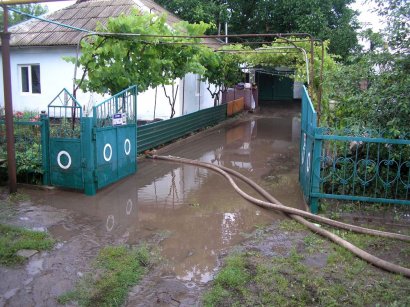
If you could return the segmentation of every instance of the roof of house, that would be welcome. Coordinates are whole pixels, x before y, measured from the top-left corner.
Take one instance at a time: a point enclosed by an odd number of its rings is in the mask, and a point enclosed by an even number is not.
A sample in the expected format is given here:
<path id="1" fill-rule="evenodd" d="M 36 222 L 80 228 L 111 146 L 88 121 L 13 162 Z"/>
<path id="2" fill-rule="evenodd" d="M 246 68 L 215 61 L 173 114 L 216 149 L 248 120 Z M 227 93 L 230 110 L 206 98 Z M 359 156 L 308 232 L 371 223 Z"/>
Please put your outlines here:
<path id="1" fill-rule="evenodd" d="M 91 31 L 95 31 L 97 23 L 106 24 L 109 17 L 116 17 L 122 14 L 129 14 L 134 7 L 143 11 L 158 14 L 167 13 L 167 23 L 171 25 L 182 20 L 178 17 L 166 10 L 152 0 L 78 0 L 75 4 L 49 14 L 42 17 L 45 19 L 50 20 L 77 28 L 85 29 Z M 26 47 L 33 46 L 39 47 L 42 46 L 68 46 L 77 45 L 84 32 L 64 27 L 34 18 L 9 28 L 12 35 L 11 34 L 10 46 Z M 208 40 L 207 38 L 208 43 L 215 45 L 215 40 Z"/>

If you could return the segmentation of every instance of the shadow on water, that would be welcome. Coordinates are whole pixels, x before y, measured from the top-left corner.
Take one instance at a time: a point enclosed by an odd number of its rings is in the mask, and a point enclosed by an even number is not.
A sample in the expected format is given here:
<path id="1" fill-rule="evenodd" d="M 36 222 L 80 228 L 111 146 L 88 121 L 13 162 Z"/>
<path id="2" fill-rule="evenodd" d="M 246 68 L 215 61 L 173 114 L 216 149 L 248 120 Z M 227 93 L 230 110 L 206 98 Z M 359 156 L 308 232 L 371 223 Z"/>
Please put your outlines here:
<path id="1" fill-rule="evenodd" d="M 91 223 L 102 243 L 109 242 L 132 244 L 155 237 L 158 241 L 162 255 L 167 261 L 166 271 L 180 280 L 198 283 L 205 283 L 211 279 L 218 264 L 218 254 L 244 239 L 243 234 L 254 230 L 257 225 L 265 225 L 281 216 L 248 203 L 237 194 L 223 177 L 209 170 L 192 166 L 160 161 L 141 160 L 137 174 L 128 178 L 101 191 L 94 197 L 88 197 L 81 194 L 62 191 L 55 191 L 44 194 L 39 193 L 32 198 L 37 202 L 68 210 L 77 216 L 79 222 L 86 217 L 87 223 Z M 184 142 L 178 148 L 169 150 L 165 153 L 226 166 L 239 171 L 259 183 L 285 203 L 297 208 L 304 208 L 297 181 L 298 171 L 298 143 L 300 132 L 300 122 L 297 111 L 280 118 L 265 110 L 263 112 L 240 119 L 234 123 L 214 130 L 204 135 L 200 134 Z M 72 235 L 69 229 L 57 226 L 49 230 L 58 238 L 66 239 Z"/>

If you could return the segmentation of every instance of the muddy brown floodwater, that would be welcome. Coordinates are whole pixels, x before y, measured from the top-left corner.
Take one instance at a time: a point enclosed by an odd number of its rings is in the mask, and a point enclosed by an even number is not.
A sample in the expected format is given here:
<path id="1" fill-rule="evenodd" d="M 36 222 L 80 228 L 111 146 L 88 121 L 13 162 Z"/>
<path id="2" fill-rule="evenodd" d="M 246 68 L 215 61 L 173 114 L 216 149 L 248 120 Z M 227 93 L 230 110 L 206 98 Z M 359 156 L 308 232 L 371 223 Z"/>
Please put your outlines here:
<path id="1" fill-rule="evenodd" d="M 202 287 L 212 279 L 218 267 L 220 256 L 245 239 L 244 234 L 251 232 L 257 227 L 266 225 L 282 216 L 250 204 L 239 196 L 222 176 L 209 170 L 188 165 L 142 159 L 138 162 L 138 173 L 98 192 L 93 198 L 80 193 L 57 190 L 49 191 L 24 191 L 31 195 L 31 203 L 23 205 L 18 220 L 14 223 L 46 228 L 60 243 L 54 251 L 33 256 L 24 270 L 10 269 L 0 271 L 4 276 L 14 274 L 11 284 L 0 281 L 0 305 L 17 306 L 22 305 L 56 305 L 55 297 L 72 287 L 76 279 L 89 269 L 89 262 L 102 246 L 113 244 L 136 244 L 144 241 L 157 243 L 163 261 L 141 284 L 132 289 L 128 301 L 128 306 L 167 305 L 174 304 L 189 305 L 196 304 Z M 289 107 L 265 107 L 258 113 L 246 115 L 162 149 L 160 154 L 168 154 L 208 162 L 233 168 L 259 183 L 284 203 L 301 209 L 305 208 L 298 184 L 298 145 L 300 134 L 300 122 L 298 105 L 293 104 Z M 256 196 L 252 191 L 244 187 L 245 191 Z M 34 293 L 37 286 L 40 292 Z"/>

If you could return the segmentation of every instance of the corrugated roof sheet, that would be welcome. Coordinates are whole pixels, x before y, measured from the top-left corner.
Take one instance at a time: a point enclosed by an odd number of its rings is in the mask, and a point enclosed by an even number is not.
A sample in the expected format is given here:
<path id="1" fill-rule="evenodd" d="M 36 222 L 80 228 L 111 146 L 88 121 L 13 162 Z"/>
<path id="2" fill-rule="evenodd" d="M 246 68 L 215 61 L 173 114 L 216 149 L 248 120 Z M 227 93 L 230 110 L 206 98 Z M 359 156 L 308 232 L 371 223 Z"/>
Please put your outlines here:
<path id="1" fill-rule="evenodd" d="M 70 25 L 78 28 L 82 28 L 93 32 L 98 22 L 105 24 L 108 17 L 116 17 L 123 13 L 127 14 L 134 8 L 138 8 L 143 11 L 147 11 L 158 14 L 167 13 L 167 22 L 171 25 L 182 20 L 177 17 L 151 0 L 83 0 L 60 10 L 44 16 L 44 18 L 57 22 Z M 36 19 L 31 19 L 10 28 L 10 32 L 12 33 L 10 42 L 11 46 L 45 46 L 68 45 L 76 45 L 84 33 Z M 210 44 L 215 44 L 215 40 L 207 40 Z"/>

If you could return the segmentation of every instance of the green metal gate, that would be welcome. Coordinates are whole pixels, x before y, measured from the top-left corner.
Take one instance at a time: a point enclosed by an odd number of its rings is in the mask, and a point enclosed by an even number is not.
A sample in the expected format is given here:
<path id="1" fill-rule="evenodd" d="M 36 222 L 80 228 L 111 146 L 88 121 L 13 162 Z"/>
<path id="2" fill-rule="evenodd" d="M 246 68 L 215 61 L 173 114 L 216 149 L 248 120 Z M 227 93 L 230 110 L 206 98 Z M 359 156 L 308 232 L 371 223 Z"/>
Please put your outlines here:
<path id="1" fill-rule="evenodd" d="M 136 172 L 137 167 L 136 158 L 136 98 L 137 92 L 136 85 L 111 97 L 93 108 L 94 129 L 93 136 L 95 143 L 95 155 L 96 167 L 94 175 L 98 189 L 106 186 L 118 180 Z"/>
<path id="2" fill-rule="evenodd" d="M 280 73 L 273 71 L 272 73 L 258 72 L 257 71 L 256 78 L 258 85 L 259 92 L 258 96 L 260 100 L 267 100 L 271 101 L 280 100 L 293 100 L 293 88 L 294 80 L 288 77 L 285 72 L 283 75 L 274 75 Z"/>
<path id="3" fill-rule="evenodd" d="M 305 200 L 308 204 L 312 205 L 311 198 L 312 182 L 312 174 L 314 150 L 314 132 L 317 126 L 317 115 L 309 96 L 307 91 L 305 87 L 303 87 L 302 102 L 301 127 L 300 152 L 299 180 Z M 312 206 L 316 206 L 312 211 L 317 211 L 317 202 Z"/>
<path id="4" fill-rule="evenodd" d="M 64 88 L 53 100 L 48 106 L 49 126 L 49 145 L 50 183 L 51 185 L 77 189 L 84 189 L 83 165 L 82 154 L 83 150 L 81 142 L 81 137 L 82 111 L 81 107 L 74 97 Z"/>
<path id="5" fill-rule="evenodd" d="M 345 201 L 354 201 L 406 205 L 410 205 L 410 133 L 405 133 L 394 139 L 386 138 L 384 129 L 371 129 L 364 126 L 359 123 L 355 123 L 351 126 L 343 126 L 338 128 L 326 127 L 317 127 L 316 113 L 305 87 L 304 87 L 302 99 L 302 126 L 300 152 L 300 162 L 299 179 L 305 199 L 309 204 L 312 212 L 317 213 L 319 199 L 337 199 Z"/>
<path id="6" fill-rule="evenodd" d="M 49 154 L 50 184 L 56 186 L 84 190 L 87 195 L 95 195 L 96 191 L 129 175 L 135 173 L 137 165 L 136 160 L 136 97 L 137 93 L 136 85 L 111 97 L 93 108 L 93 117 L 83 117 L 82 108 L 78 102 L 66 89 L 62 90 L 48 106 L 49 126 Z"/>

